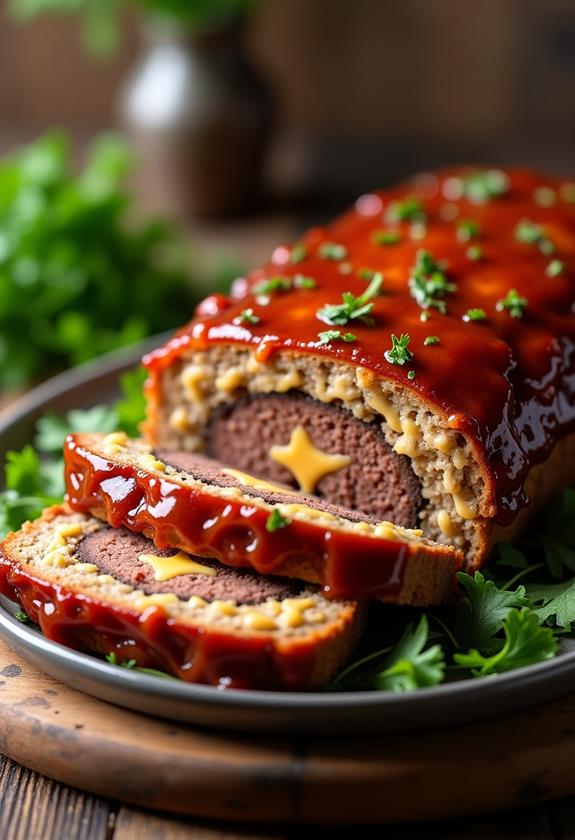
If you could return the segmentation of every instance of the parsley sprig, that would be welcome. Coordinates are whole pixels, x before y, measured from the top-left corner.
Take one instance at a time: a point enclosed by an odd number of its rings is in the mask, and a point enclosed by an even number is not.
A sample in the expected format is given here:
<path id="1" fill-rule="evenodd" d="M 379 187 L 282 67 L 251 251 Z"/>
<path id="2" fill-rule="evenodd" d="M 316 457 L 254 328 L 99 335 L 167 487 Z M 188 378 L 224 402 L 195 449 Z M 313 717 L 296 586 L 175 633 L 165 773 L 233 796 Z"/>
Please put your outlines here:
<path id="1" fill-rule="evenodd" d="M 391 338 L 392 344 L 391 348 L 385 351 L 384 355 L 387 361 L 393 364 L 402 366 L 413 359 L 413 353 L 409 349 L 410 338 L 409 334 L 402 334 L 398 337 L 392 333 Z"/>
<path id="2" fill-rule="evenodd" d="M 497 301 L 496 306 L 496 311 L 507 311 L 511 318 L 522 318 L 528 303 L 527 299 L 519 295 L 516 289 L 510 289 L 505 297 Z"/>
<path id="3" fill-rule="evenodd" d="M 458 285 L 449 281 L 442 265 L 434 259 L 432 255 L 426 250 L 418 250 L 416 257 L 416 262 L 411 271 L 411 275 L 409 279 L 409 287 L 411 295 L 422 309 L 436 308 L 441 314 L 445 314 L 447 307 L 444 298 L 446 294 L 455 291 Z"/>
<path id="4" fill-rule="evenodd" d="M 334 341 L 341 341 L 347 343 L 355 342 L 357 339 L 356 335 L 350 332 L 343 333 L 339 330 L 326 330 L 318 333 L 319 341 L 319 345 L 326 345 Z"/>
<path id="5" fill-rule="evenodd" d="M 515 229 L 515 237 L 518 242 L 525 244 L 538 246 L 539 250 L 545 255 L 551 255 L 556 251 L 555 246 L 551 239 L 547 236 L 543 227 L 527 219 L 522 219 L 517 225 Z"/>
<path id="6" fill-rule="evenodd" d="M 316 312 L 317 318 L 327 324 L 344 325 L 356 319 L 370 326 L 375 322 L 371 315 L 374 305 L 372 299 L 378 295 L 383 283 L 383 275 L 379 272 L 375 272 L 368 287 L 361 295 L 357 296 L 351 292 L 347 291 L 342 294 L 343 303 L 339 304 L 327 304 Z"/>

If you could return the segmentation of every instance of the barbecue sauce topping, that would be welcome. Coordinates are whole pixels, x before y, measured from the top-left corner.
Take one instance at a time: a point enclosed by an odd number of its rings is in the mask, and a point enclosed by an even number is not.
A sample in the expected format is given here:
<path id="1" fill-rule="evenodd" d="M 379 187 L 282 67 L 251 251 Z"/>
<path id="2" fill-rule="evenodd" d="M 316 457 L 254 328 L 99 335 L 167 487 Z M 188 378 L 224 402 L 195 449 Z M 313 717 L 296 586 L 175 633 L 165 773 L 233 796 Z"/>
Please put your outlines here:
<path id="1" fill-rule="evenodd" d="M 152 391 L 162 369 L 186 350 L 225 342 L 251 347 L 262 362 L 278 352 L 307 353 L 363 367 L 416 393 L 455 430 L 467 436 L 489 479 L 490 500 L 499 523 L 509 522 L 528 501 L 522 487 L 531 466 L 545 459 L 554 442 L 573 427 L 575 420 L 575 184 L 522 170 L 481 170 L 463 168 L 419 176 L 396 189 L 362 196 L 352 209 L 329 226 L 311 229 L 297 245 L 276 248 L 269 263 L 234 284 L 231 297 L 213 296 L 202 303 L 197 317 L 169 343 L 146 358 Z M 247 307 L 258 320 L 240 318 Z M 350 331 L 354 340 L 341 340 Z"/>

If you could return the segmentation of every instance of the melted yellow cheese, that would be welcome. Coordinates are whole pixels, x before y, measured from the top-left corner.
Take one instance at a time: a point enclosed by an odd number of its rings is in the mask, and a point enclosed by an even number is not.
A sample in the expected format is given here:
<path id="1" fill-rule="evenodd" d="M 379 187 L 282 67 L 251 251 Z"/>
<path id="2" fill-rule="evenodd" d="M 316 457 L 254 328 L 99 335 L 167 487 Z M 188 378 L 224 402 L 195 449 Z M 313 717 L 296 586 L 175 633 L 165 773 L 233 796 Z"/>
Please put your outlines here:
<path id="1" fill-rule="evenodd" d="M 290 492 L 280 486 L 260 479 L 247 473 L 231 468 L 223 468 L 222 472 L 237 480 L 241 484 L 245 486 L 253 487 L 274 492 L 278 492 L 283 493 Z"/>
<path id="2" fill-rule="evenodd" d="M 387 397 L 382 394 L 372 391 L 367 396 L 368 405 L 383 416 L 392 431 L 399 433 L 403 431 L 399 414 L 391 405 Z"/>
<path id="3" fill-rule="evenodd" d="M 453 500 L 457 514 L 464 519 L 469 520 L 476 518 L 478 512 L 473 508 L 471 507 L 460 493 L 453 493 Z"/>
<path id="4" fill-rule="evenodd" d="M 217 575 L 217 571 L 210 567 L 200 564 L 193 560 L 185 552 L 178 552 L 178 554 L 168 557 L 157 556 L 152 554 L 143 554 L 139 556 L 139 560 L 151 566 L 154 571 L 154 579 L 157 581 L 167 581 L 178 576 L 188 574 L 202 574 L 213 577 Z"/>
<path id="5" fill-rule="evenodd" d="M 350 465 L 351 459 L 344 455 L 326 453 L 316 447 L 308 433 L 302 426 L 297 426 L 292 432 L 289 445 L 283 446 L 272 446 L 269 451 L 270 457 L 276 462 L 286 467 L 292 473 L 299 485 L 301 490 L 308 493 L 312 493 L 321 479 L 328 475 Z"/>

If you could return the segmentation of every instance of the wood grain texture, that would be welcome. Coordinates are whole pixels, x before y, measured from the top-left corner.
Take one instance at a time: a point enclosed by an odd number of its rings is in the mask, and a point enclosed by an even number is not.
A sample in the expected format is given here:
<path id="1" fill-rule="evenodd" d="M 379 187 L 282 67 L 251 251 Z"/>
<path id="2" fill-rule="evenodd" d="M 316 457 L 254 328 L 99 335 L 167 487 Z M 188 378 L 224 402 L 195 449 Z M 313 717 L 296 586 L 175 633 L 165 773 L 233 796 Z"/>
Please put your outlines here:
<path id="1" fill-rule="evenodd" d="M 575 695 L 501 719 L 445 730 L 363 739 L 282 739 L 208 732 L 139 715 L 90 698 L 38 672 L 0 643 L 0 751 L 32 769 L 107 798 L 200 818 L 214 818 L 239 824 L 263 822 L 277 825 L 387 823 L 436 819 L 506 808 L 522 808 L 575 791 Z M 104 805 L 31 774 L 17 777 L 0 792 L 0 820 L 7 820 L 18 802 L 33 801 L 38 791 L 55 791 L 49 796 L 71 815 L 74 825 L 91 827 L 85 837 L 96 838 L 109 813 Z M 33 823 L 10 820 L 10 838 L 26 838 L 43 829 L 61 831 L 56 811 L 46 810 L 39 815 L 24 807 Z M 126 838 L 139 833 L 137 817 L 128 809 L 118 814 L 115 831 Z M 552 836 L 544 820 L 538 837 Z M 23 773 L 5 765 L 2 773 Z M 236 833 L 237 837 L 250 837 L 254 834 Z"/>
<path id="2" fill-rule="evenodd" d="M 47 838 L 58 838 L 62 840 L 105 840 L 109 837 L 110 806 L 105 802 L 73 788 L 64 786 L 28 770 L 0 757 L 0 837 L 4 840 L 43 840 Z"/>

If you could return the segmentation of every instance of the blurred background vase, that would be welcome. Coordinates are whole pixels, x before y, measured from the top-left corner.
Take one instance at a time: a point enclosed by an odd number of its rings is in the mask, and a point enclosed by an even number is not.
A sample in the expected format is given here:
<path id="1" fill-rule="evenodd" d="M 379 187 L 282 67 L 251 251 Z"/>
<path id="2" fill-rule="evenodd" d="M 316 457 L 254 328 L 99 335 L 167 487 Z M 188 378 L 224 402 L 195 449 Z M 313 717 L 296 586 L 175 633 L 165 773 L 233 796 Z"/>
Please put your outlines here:
<path id="1" fill-rule="evenodd" d="M 154 208 L 192 217 L 220 217 L 243 213 L 255 207 L 261 197 L 265 154 L 273 118 L 273 103 L 266 84 L 251 64 L 245 51 L 242 22 L 235 21 L 227 27 L 210 31 L 191 31 L 163 18 L 150 18 L 143 26 L 143 52 L 121 95 L 121 118 L 135 147 L 139 161 L 138 190 Z"/>

